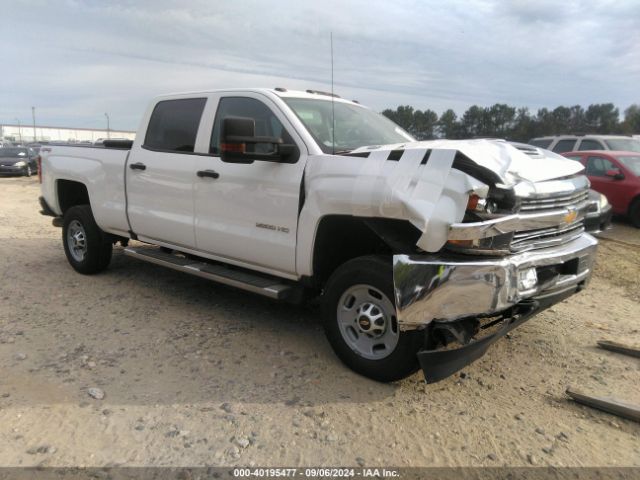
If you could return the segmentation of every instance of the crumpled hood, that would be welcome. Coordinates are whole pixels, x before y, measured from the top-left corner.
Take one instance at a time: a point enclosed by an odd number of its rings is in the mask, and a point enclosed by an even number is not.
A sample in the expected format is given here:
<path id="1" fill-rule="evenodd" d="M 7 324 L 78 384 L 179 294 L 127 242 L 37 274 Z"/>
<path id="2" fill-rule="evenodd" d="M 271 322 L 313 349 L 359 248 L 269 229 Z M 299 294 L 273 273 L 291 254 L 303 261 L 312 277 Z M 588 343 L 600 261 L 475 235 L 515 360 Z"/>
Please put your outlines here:
<path id="1" fill-rule="evenodd" d="M 504 140 L 496 140 L 479 139 L 475 140 L 431 140 L 371 147 L 364 147 L 357 149 L 353 153 L 387 150 L 424 148 L 431 149 L 447 149 L 458 150 L 477 164 L 490 170 L 498 175 L 504 183 L 509 185 L 525 180 L 536 182 L 569 176 L 578 173 L 585 168 L 580 163 L 566 158 L 549 151 L 541 149 L 535 149 L 537 155 L 533 158 Z"/>
<path id="2" fill-rule="evenodd" d="M 475 193 L 485 198 L 491 185 L 453 166 L 459 152 L 478 165 L 494 173 L 506 187 L 525 185 L 528 191 L 533 191 L 545 181 L 570 176 L 584 169 L 581 164 L 540 149 L 534 149 L 529 156 L 504 140 L 465 140 L 457 141 L 437 140 L 361 148 L 352 153 L 368 152 L 366 157 L 354 155 L 311 155 L 305 168 L 305 203 L 300 216 L 301 244 L 312 250 L 313 235 L 308 232 L 315 232 L 320 218 L 326 215 L 347 215 L 363 218 L 387 218 L 407 220 L 422 232 L 416 246 L 427 252 L 438 252 L 447 243 L 450 224 L 462 222 L 470 194 Z M 390 155 L 393 150 L 401 150 L 399 154 Z"/>

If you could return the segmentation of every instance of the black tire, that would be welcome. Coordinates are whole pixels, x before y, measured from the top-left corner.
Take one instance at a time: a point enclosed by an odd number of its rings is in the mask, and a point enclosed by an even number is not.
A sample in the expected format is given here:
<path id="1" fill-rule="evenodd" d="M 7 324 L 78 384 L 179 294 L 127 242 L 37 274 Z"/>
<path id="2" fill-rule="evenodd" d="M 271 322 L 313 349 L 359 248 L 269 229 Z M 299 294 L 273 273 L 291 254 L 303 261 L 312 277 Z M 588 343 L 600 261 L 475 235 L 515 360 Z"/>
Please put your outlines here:
<path id="1" fill-rule="evenodd" d="M 349 368 L 362 375 L 381 382 L 391 382 L 407 377 L 416 371 L 419 367 L 416 355 L 423 345 L 424 334 L 419 331 L 398 332 L 399 336 L 396 344 L 390 354 L 380 359 L 369 359 L 364 357 L 350 346 L 343 336 L 339 323 L 338 306 L 344 294 L 351 288 L 358 285 L 367 285 L 384 294 L 394 306 L 393 273 L 391 259 L 378 256 L 366 256 L 350 260 L 338 268 L 327 282 L 323 295 L 323 318 L 325 331 L 330 344 L 336 354 Z M 394 310 L 391 324 L 398 328 Z"/>
<path id="2" fill-rule="evenodd" d="M 640 229 L 640 198 L 636 198 L 632 203 L 629 212 L 629 218 L 633 226 Z"/>
<path id="3" fill-rule="evenodd" d="M 67 259 L 73 268 L 78 272 L 84 274 L 92 274 L 97 273 L 106 269 L 110 262 L 112 254 L 112 243 L 110 238 L 99 228 L 94 219 L 91 209 L 89 205 L 81 205 L 69 208 L 64 215 L 62 234 L 65 253 Z M 71 252 L 74 247 L 70 244 L 71 240 L 68 235 L 71 225 L 72 232 L 78 230 L 78 225 L 83 229 L 84 237 L 84 241 L 83 254 L 82 258 L 78 258 L 79 254 Z"/>
<path id="4" fill-rule="evenodd" d="M 30 165 L 27 165 L 25 168 L 24 172 L 24 176 L 29 177 L 33 176 L 32 175 L 32 171 Z"/>

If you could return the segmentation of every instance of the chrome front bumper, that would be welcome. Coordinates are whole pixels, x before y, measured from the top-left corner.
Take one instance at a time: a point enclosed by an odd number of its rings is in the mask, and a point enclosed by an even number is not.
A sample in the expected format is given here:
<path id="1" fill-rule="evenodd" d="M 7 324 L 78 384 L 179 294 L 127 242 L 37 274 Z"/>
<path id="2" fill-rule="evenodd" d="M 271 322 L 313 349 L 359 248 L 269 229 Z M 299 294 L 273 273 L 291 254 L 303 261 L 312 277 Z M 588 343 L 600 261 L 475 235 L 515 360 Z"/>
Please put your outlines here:
<path id="1" fill-rule="evenodd" d="M 393 262 L 395 295 L 398 323 L 401 330 L 410 330 L 425 327 L 434 320 L 447 322 L 470 317 L 488 316 L 502 312 L 522 301 L 533 298 L 538 299 L 553 296 L 586 284 L 591 276 L 598 242 L 589 234 L 582 234 L 577 238 L 563 245 L 496 258 L 471 257 L 467 255 L 394 255 Z M 535 268 L 538 280 L 535 286 L 525 289 L 519 284 L 520 272 Z"/>

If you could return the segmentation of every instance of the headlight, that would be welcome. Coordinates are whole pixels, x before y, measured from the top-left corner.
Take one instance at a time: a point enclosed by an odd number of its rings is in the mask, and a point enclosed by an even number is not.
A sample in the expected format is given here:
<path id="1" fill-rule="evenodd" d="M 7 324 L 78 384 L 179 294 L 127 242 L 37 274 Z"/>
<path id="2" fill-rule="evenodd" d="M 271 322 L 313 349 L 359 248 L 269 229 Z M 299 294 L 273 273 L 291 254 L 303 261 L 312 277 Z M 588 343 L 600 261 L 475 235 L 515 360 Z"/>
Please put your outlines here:
<path id="1" fill-rule="evenodd" d="M 14 164 L 14 165 L 18 167 L 23 167 L 27 165 L 28 164 L 24 161 L 19 161 Z"/>
<path id="2" fill-rule="evenodd" d="M 604 209 L 609 203 L 607 198 L 605 195 L 601 194 L 600 195 L 599 203 L 600 209 Z"/>
<path id="3" fill-rule="evenodd" d="M 482 213 L 486 213 L 493 214 L 497 209 L 497 205 L 495 201 L 483 198 L 475 194 L 469 196 L 467 207 L 467 211 L 472 211 Z"/>

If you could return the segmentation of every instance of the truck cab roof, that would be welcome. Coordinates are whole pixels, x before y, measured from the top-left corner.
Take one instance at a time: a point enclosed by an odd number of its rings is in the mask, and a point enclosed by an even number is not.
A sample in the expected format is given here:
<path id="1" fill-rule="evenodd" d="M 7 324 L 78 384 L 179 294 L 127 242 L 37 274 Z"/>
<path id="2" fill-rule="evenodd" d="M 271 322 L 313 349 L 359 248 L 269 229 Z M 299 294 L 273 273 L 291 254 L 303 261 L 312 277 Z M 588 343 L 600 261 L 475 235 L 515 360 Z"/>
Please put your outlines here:
<path id="1" fill-rule="evenodd" d="M 156 100 L 164 100 L 174 98 L 181 98 L 199 95 L 207 95 L 219 93 L 260 93 L 269 96 L 275 96 L 281 98 L 304 98 L 331 101 L 350 104 L 366 108 L 357 101 L 345 99 L 329 92 L 309 89 L 304 91 L 300 90 L 290 90 L 279 86 L 274 88 L 244 88 L 216 89 L 199 91 L 181 92 L 176 92 L 168 94 L 164 94 L 156 97 Z"/>

